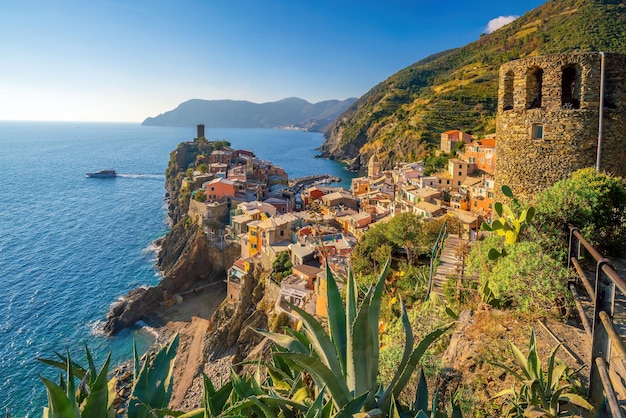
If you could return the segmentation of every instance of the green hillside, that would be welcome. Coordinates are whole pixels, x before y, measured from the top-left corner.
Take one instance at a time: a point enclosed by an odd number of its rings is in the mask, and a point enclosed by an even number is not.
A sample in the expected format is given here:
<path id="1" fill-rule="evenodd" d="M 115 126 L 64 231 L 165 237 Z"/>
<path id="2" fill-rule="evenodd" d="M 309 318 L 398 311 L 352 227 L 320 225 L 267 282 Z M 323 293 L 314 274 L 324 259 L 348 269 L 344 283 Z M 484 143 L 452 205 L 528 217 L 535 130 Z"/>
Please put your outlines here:
<path id="1" fill-rule="evenodd" d="M 338 118 L 326 133 L 327 139 L 322 149 L 326 156 L 338 159 L 352 161 L 355 168 L 365 165 L 373 152 L 377 151 L 382 162 L 387 168 L 397 161 L 411 161 L 419 159 L 428 148 L 438 143 L 440 133 L 452 129 L 459 129 L 479 135 L 495 132 L 495 115 L 497 104 L 498 71 L 502 63 L 519 58 L 558 53 L 596 51 L 626 53 L 626 4 L 620 1 L 602 0 L 552 0 L 521 17 L 512 23 L 463 47 L 435 54 L 400 71 L 371 89 Z"/>

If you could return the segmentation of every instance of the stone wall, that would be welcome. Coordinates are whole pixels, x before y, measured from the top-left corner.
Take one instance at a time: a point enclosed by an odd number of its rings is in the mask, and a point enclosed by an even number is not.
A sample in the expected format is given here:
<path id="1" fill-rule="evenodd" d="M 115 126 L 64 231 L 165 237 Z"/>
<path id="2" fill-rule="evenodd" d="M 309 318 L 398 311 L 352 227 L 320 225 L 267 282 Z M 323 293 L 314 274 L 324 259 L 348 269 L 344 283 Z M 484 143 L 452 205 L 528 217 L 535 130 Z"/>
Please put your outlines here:
<path id="1" fill-rule="evenodd" d="M 229 209 L 227 202 L 219 203 L 203 203 L 191 199 L 189 205 L 188 214 L 190 217 L 196 224 L 201 225 L 206 221 L 212 220 L 224 225 L 228 220 L 230 207 Z"/>
<path id="2" fill-rule="evenodd" d="M 495 172 L 497 184 L 510 186 L 517 197 L 531 198 L 538 192 L 567 177 L 574 171 L 584 167 L 595 166 L 598 146 L 601 66 L 600 53 L 583 53 L 555 55 L 522 59 L 503 64 L 500 70 L 499 101 L 497 120 L 497 160 Z M 626 165 L 622 162 L 626 149 L 626 102 L 625 98 L 626 56 L 619 54 L 606 54 L 605 65 L 605 98 L 600 169 L 615 175 L 626 176 Z"/>

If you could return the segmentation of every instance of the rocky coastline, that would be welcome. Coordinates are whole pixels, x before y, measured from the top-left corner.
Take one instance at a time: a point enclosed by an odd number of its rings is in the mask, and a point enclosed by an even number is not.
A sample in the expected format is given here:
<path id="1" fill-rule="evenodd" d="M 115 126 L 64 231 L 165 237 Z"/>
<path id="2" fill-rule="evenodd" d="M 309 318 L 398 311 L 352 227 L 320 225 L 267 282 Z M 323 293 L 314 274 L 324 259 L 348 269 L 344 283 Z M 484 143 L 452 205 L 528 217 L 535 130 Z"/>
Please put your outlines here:
<path id="1" fill-rule="evenodd" d="M 171 228 L 167 235 L 153 243 L 159 248 L 157 266 L 163 278 L 157 286 L 135 288 L 109 309 L 103 330 L 105 334 L 111 336 L 141 320 L 150 325 L 156 332 L 155 348 L 168 342 L 174 334 L 179 334 L 180 342 L 174 373 L 175 388 L 170 404 L 171 409 L 187 410 L 199 407 L 202 390 L 202 372 L 208 375 L 217 387 L 229 378 L 232 366 L 248 357 L 250 352 L 263 352 L 266 345 L 257 345 L 262 340 L 251 328 L 267 328 L 268 318 L 266 311 L 256 309 L 264 295 L 264 273 L 252 270 L 243 279 L 242 299 L 235 308 L 224 303 L 226 296 L 225 276 L 227 270 L 240 252 L 239 245 L 234 242 L 217 251 L 212 247 L 203 228 L 188 216 L 189 197 L 181 190 L 186 169 L 202 151 L 202 144 L 184 142 L 172 153 L 166 174 L 166 194 Z"/>

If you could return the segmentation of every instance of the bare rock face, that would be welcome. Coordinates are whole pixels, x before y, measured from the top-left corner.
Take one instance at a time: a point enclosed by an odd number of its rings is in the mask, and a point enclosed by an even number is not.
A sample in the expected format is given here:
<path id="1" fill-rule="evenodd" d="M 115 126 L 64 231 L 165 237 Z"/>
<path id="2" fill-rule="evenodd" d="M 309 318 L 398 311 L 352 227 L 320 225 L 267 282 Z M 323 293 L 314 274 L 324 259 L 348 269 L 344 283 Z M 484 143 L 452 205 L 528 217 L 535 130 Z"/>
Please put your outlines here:
<path id="1" fill-rule="evenodd" d="M 165 251 L 161 264 L 168 268 L 164 273 L 164 277 L 158 285 L 153 287 L 133 289 L 118 303 L 113 306 L 107 315 L 107 321 L 104 327 L 104 332 L 108 335 L 113 335 L 143 318 L 153 315 L 163 308 L 163 303 L 166 299 L 190 289 L 201 283 L 207 283 L 224 278 L 214 269 L 211 258 L 206 256 L 209 254 L 206 236 L 202 230 L 194 224 L 186 224 L 183 220 L 173 228 L 173 232 L 164 239 L 162 252 Z"/>
<path id="2" fill-rule="evenodd" d="M 246 357 L 249 350 L 253 349 L 262 338 L 250 328 L 267 328 L 267 315 L 262 311 L 256 311 L 257 304 L 264 296 L 262 274 L 260 268 L 255 268 L 242 278 L 241 299 L 231 316 L 223 309 L 217 310 L 212 319 L 215 329 L 205 339 L 205 357 L 210 361 L 214 360 L 230 348 L 236 345 L 236 358 L 242 359 Z"/>
<path id="3" fill-rule="evenodd" d="M 145 316 L 152 308 L 152 306 L 159 306 L 163 296 L 163 290 L 157 287 L 149 287 L 147 288 L 137 288 L 132 290 L 126 295 L 122 301 L 112 306 L 107 316 L 107 321 L 104 327 L 104 332 L 108 335 L 114 335 L 122 329 L 131 325 Z"/>

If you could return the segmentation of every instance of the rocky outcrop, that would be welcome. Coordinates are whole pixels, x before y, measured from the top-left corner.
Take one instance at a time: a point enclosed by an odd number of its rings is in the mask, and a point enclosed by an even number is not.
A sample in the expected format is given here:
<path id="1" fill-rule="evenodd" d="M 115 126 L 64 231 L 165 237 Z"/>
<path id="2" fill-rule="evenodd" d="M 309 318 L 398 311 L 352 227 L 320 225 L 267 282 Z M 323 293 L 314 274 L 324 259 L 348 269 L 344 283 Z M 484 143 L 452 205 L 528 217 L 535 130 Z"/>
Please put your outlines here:
<path id="1" fill-rule="evenodd" d="M 223 274 L 222 263 L 213 263 L 206 236 L 202 230 L 194 224 L 182 222 L 174 226 L 170 235 L 164 239 L 163 246 L 159 259 L 159 265 L 164 267 L 163 272 L 164 276 L 160 283 L 155 287 L 133 289 L 119 302 L 113 306 L 108 314 L 104 330 L 107 335 L 112 335 L 141 319 L 155 314 L 177 294 L 184 292 L 194 287 L 223 279 Z"/>
<path id="2" fill-rule="evenodd" d="M 268 318 L 264 311 L 257 310 L 257 305 L 264 295 L 264 281 L 262 270 L 257 266 L 242 278 L 241 298 L 234 311 L 229 311 L 228 307 L 224 306 L 213 315 L 212 321 L 215 327 L 213 331 L 205 338 L 205 358 L 210 361 L 219 357 L 231 347 L 236 346 L 235 359 L 244 359 L 250 351 L 263 339 L 250 328 L 267 328 Z"/>

